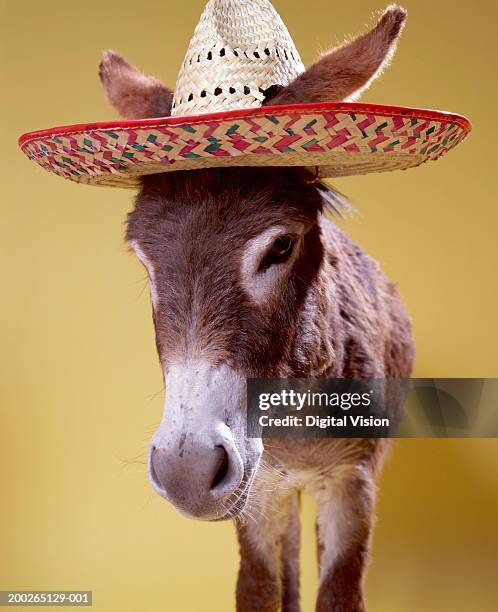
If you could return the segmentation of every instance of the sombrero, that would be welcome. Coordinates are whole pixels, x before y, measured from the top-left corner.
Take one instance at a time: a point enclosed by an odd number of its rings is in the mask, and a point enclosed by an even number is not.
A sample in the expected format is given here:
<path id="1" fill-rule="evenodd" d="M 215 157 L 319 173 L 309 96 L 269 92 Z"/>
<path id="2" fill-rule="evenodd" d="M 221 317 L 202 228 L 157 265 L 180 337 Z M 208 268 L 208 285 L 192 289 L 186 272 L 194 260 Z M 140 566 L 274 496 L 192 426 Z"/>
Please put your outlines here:
<path id="1" fill-rule="evenodd" d="M 355 175 L 414 167 L 439 158 L 465 139 L 472 126 L 465 117 L 441 111 L 347 102 L 265 105 L 268 92 L 289 85 L 305 71 L 297 50 L 284 24 L 268 0 L 210 0 L 195 31 L 179 74 L 171 109 L 171 116 L 155 118 L 65 126 L 25 134 L 18 139 L 22 151 L 46 170 L 73 181 L 90 184 L 135 187 L 140 176 L 170 171 L 229 166 L 303 166 L 315 169 L 321 178 Z"/>

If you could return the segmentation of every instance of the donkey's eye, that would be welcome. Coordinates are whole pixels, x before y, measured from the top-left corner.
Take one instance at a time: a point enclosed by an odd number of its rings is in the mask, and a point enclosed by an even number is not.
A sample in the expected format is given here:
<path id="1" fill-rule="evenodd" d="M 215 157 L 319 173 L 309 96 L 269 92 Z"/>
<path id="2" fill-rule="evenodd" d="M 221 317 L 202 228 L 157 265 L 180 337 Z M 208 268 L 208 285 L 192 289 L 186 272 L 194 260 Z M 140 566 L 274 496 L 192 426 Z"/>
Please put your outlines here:
<path id="1" fill-rule="evenodd" d="M 296 240 L 295 236 L 285 235 L 277 238 L 273 243 L 271 247 L 263 259 L 259 267 L 259 271 L 263 271 L 273 265 L 286 262 L 292 254 Z"/>
<path id="2" fill-rule="evenodd" d="M 280 259 L 285 256 L 290 254 L 292 251 L 294 243 L 294 240 L 292 236 L 281 236 L 275 240 L 270 251 L 271 255 Z"/>

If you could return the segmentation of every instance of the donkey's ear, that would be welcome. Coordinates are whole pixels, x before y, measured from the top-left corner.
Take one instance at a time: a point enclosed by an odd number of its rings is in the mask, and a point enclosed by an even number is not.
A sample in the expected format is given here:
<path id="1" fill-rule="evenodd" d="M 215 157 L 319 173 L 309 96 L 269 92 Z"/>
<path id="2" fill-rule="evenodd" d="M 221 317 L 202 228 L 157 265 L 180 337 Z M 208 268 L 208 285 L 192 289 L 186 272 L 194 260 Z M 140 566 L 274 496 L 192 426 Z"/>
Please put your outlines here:
<path id="1" fill-rule="evenodd" d="M 121 55 L 109 50 L 104 53 L 99 68 L 99 74 L 108 100 L 121 116 L 126 119 L 159 117 L 170 116 L 173 93 L 156 78 L 145 75 L 131 65 Z"/>
<path id="2" fill-rule="evenodd" d="M 265 104 L 275 105 L 349 100 L 357 98 L 383 70 L 389 63 L 395 51 L 397 41 L 406 21 L 406 10 L 399 6 L 393 5 L 388 7 L 375 27 L 367 33 L 328 52 L 302 74 L 286 87 L 280 88 L 267 98 Z"/>

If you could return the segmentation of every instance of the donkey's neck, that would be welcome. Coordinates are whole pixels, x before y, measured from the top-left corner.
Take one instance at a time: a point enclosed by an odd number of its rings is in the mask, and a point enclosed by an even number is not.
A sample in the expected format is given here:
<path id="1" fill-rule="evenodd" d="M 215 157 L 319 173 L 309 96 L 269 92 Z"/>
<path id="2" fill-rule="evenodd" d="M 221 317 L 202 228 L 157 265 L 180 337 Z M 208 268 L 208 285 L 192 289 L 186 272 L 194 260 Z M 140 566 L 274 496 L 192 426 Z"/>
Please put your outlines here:
<path id="1" fill-rule="evenodd" d="M 392 305 L 392 289 L 376 263 L 357 246 L 333 223 L 323 215 L 320 224 L 324 255 L 320 271 L 308 291 L 302 307 L 296 331 L 291 364 L 292 376 L 303 377 L 381 377 L 385 375 L 383 366 L 376 356 L 381 352 L 388 341 L 389 327 L 386 323 L 386 316 Z"/>
<path id="2" fill-rule="evenodd" d="M 334 305 L 336 294 L 334 266 L 330 251 L 331 242 L 328 237 L 330 223 L 323 217 L 320 223 L 325 252 L 320 271 L 310 286 L 304 299 L 295 333 L 291 362 L 292 376 L 299 377 L 314 377 L 339 376 L 336 345 L 337 319 L 334 312 Z"/>

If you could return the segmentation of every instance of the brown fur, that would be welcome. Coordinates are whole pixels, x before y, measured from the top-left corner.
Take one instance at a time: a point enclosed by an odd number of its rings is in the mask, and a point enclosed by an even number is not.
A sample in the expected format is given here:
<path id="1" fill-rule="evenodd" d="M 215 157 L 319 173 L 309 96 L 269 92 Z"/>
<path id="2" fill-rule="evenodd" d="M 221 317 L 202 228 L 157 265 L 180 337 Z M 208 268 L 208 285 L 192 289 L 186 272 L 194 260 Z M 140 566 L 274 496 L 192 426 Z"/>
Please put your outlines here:
<path id="1" fill-rule="evenodd" d="M 104 53 L 99 68 L 99 75 L 109 102 L 123 118 L 129 119 L 136 118 L 148 118 L 170 116 L 173 93 L 157 79 L 150 76 L 146 76 L 131 65 L 121 55 L 109 50 Z"/>
<path id="2" fill-rule="evenodd" d="M 327 377 L 394 378 L 410 376 L 414 356 L 410 327 L 394 285 L 387 282 L 377 265 L 324 215 L 323 187 L 311 184 L 305 170 L 293 168 L 228 168 L 169 173 L 145 177 L 134 211 L 129 216 L 127 239 L 138 244 L 153 266 L 158 299 L 154 312 L 158 352 L 164 369 L 181 359 L 203 359 L 215 364 L 227 364 L 247 376 L 272 377 Z M 319 510 L 318 540 L 321 575 L 317 612 L 361 612 L 365 609 L 362 586 L 373 520 L 375 481 L 389 445 L 386 440 L 271 440 L 264 440 L 264 452 L 237 528 L 241 555 L 237 594 L 238 612 L 299 612 L 299 523 L 296 504 L 296 493 L 305 488 L 317 499 Z M 362 91 L 388 63 L 406 18 L 404 9 L 392 5 L 372 31 L 326 55 L 286 88 L 272 88 L 270 104 L 341 100 Z M 246 292 L 240 277 L 240 264 L 248 242 L 273 226 L 300 223 L 299 251 L 285 282 L 262 304 L 256 304 Z M 116 54 L 108 52 L 102 60 L 101 75 L 109 100 L 125 118 L 170 114 L 171 92 L 156 80 L 142 75 Z"/>
<path id="3" fill-rule="evenodd" d="M 291 506 L 289 512 L 288 521 L 285 532 L 282 538 L 281 557 L 282 593 L 282 609 L 288 612 L 299 612 L 300 608 L 300 596 L 299 589 L 300 585 L 299 574 L 300 529 L 298 500 L 295 495 L 291 500 Z"/>
<path id="4" fill-rule="evenodd" d="M 127 239 L 137 241 L 154 265 L 160 302 L 154 313 L 158 349 L 163 366 L 193 356 L 226 363 L 250 376 L 319 376 L 375 378 L 409 376 L 413 358 L 410 327 L 394 287 L 386 281 L 378 267 L 331 222 L 322 217 L 323 200 L 315 186 L 308 184 L 306 173 L 298 169 L 256 168 L 231 168 L 171 173 L 144 178 L 144 186 L 129 220 Z M 291 494 L 305 486 L 321 503 L 325 491 L 335 491 L 340 482 L 343 505 L 350 508 L 350 532 L 344 531 L 344 553 L 321 583 L 317 610 L 362 611 L 361 582 L 369 545 L 373 503 L 363 491 L 365 487 L 372 487 L 388 444 L 378 440 L 306 440 L 266 440 L 263 459 L 278 476 L 269 486 L 264 472 L 254 481 L 247 514 L 257 513 L 238 528 L 242 559 L 237 590 L 239 611 L 277 610 L 280 601 L 286 602 L 282 610 L 298 611 L 298 547 L 273 525 L 258 518 L 259 508 L 268 504 L 271 517 Z M 305 223 L 305 235 L 287 287 L 263 309 L 253 303 L 240 287 L 238 262 L 247 240 L 271 226 L 290 221 Z M 263 555 L 258 555 L 258 543 L 263 536 L 275 542 Z M 303 306 L 311 298 L 314 307 L 311 319 Z M 198 322 L 194 333 L 186 333 L 194 321 Z M 309 480 L 294 476 L 306 470 Z M 323 547 L 328 547 L 323 534 L 318 534 Z M 361 467 L 363 478 L 358 480 L 356 469 Z M 270 488 L 273 501 L 263 491 Z"/>
<path id="5" fill-rule="evenodd" d="M 322 203 L 315 187 L 306 185 L 303 171 L 288 171 L 277 169 L 232 169 L 191 171 L 144 177 L 144 187 L 129 221 L 127 240 L 137 240 L 151 261 L 156 263 L 156 281 L 160 297 L 159 311 L 156 318 L 158 344 L 163 364 L 197 356 L 212 361 L 213 365 L 222 362 L 256 376 L 263 373 L 276 376 L 298 372 L 301 367 L 299 356 L 292 354 L 292 346 L 298 330 L 300 309 L 310 282 L 318 273 L 323 255 L 316 219 Z M 272 226 L 288 222 L 289 218 L 304 223 L 309 230 L 303 240 L 304 256 L 297 262 L 295 278 L 286 291 L 262 312 L 243 291 L 238 280 L 238 262 L 247 241 Z M 195 335 L 185 336 L 184 331 L 194 320 L 199 322 Z M 289 336 L 281 334 L 281 326 L 288 327 Z M 168 244 L 168 257 L 164 257 L 164 244 Z M 208 263 L 217 261 L 216 269 Z"/>

